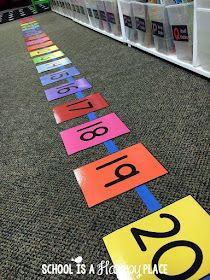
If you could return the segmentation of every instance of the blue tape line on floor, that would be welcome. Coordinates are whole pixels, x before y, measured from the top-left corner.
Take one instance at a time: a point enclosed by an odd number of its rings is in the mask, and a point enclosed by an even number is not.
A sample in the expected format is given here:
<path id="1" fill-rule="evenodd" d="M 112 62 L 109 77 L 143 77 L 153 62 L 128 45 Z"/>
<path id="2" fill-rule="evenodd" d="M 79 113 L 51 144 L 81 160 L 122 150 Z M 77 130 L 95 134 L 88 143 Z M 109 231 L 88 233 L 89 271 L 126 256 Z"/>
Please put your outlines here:
<path id="1" fill-rule="evenodd" d="M 148 209 L 150 212 L 154 212 L 161 209 L 162 207 L 162 206 L 155 197 L 150 191 L 146 185 L 144 184 L 135 188 L 136 191 L 142 200 L 146 205 Z"/>

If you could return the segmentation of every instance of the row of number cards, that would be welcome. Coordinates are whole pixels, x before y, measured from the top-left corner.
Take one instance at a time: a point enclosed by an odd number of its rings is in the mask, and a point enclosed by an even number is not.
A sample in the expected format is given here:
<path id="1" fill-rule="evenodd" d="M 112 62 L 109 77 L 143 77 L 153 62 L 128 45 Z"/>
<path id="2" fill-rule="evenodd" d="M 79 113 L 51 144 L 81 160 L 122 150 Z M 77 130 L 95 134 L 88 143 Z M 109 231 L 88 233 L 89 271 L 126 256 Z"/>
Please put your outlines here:
<path id="1" fill-rule="evenodd" d="M 74 171 L 76 177 L 83 192 L 88 205 L 90 207 L 129 190 L 167 173 L 167 171 L 142 144 L 137 144 L 87 165 L 79 168 Z M 115 113 L 111 113 L 97 119 L 61 132 L 61 137 L 68 155 L 70 155 L 102 143 L 114 138 L 130 132 L 126 125 L 123 123 Z M 41 34 L 35 35 L 42 30 L 33 21 L 32 26 L 24 27 L 24 33 L 26 45 L 30 45 L 28 48 L 39 73 L 45 72 L 72 63 L 68 58 L 64 58 L 49 62 L 40 64 L 42 62 L 64 56 L 64 53 L 58 50 L 57 46 L 53 45 L 46 48 L 42 47 L 43 43 L 43 39 L 50 40 L 49 38 Z M 41 83 L 45 86 L 68 78 L 68 82 L 45 90 L 45 94 L 48 101 L 50 101 L 79 92 L 91 88 L 91 85 L 86 79 L 82 78 L 75 80 L 71 77 L 80 74 L 76 67 L 69 68 L 52 73 L 40 77 Z M 84 98 L 54 107 L 53 111 L 56 121 L 58 124 L 71 119 L 82 116 L 94 111 L 107 107 L 109 105 L 100 93 L 94 93 Z M 31 39 L 32 35 L 37 37 Z"/>
<path id="2" fill-rule="evenodd" d="M 190 279 L 208 279 L 210 267 L 210 248 L 208 240 L 210 228 L 210 217 L 192 197 L 188 196 L 148 216 L 118 230 L 103 238 L 115 266 L 118 279 L 160 279 L 175 279 L 179 280 Z M 81 187 L 89 207 L 93 206 L 103 201 L 133 188 L 138 185 L 163 175 L 167 172 L 142 144 L 137 144 L 128 148 L 75 170 L 75 175 Z M 61 132 L 61 136 L 66 150 L 69 155 L 87 148 L 94 146 L 107 140 L 129 132 L 127 128 L 116 115 L 112 113 L 96 120 Z M 57 106 L 53 110 L 55 118 L 58 124 L 103 108 L 108 107 L 107 103 L 100 93 L 95 93 L 82 99 Z M 41 77 L 41 82 L 43 86 L 68 78 L 69 83 L 45 91 L 46 96 L 49 101 L 92 87 L 85 79 L 73 80 L 72 76 L 80 74 L 76 66 Z M 38 63 L 58 57 L 63 53 L 58 51 L 57 47 L 52 44 L 47 46 L 42 44 L 50 42 L 44 39 L 37 41 L 42 38 L 48 37 L 39 28 L 35 21 L 28 23 L 24 22 L 22 26 L 25 32 L 25 41 L 30 43 L 28 49 L 32 57 L 44 54 L 48 55 L 33 59 L 34 63 Z M 65 58 L 61 61 L 36 66 L 39 73 L 69 64 L 70 60 Z M 29 30 L 36 28 L 35 32 Z"/>

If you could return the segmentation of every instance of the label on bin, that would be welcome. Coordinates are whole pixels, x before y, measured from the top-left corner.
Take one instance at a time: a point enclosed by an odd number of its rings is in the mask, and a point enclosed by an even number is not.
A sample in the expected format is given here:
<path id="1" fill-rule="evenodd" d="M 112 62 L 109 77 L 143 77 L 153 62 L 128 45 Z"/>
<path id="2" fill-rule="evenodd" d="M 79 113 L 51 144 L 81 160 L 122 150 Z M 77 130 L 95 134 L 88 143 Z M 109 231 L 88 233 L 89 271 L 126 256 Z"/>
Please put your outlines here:
<path id="1" fill-rule="evenodd" d="M 140 18 L 136 17 L 135 16 L 136 28 L 136 29 L 140 30 L 144 32 L 146 32 L 146 26 L 145 19 Z"/>
<path id="2" fill-rule="evenodd" d="M 85 11 L 83 6 L 80 6 L 80 10 L 83 15 L 85 15 Z"/>
<path id="3" fill-rule="evenodd" d="M 115 17 L 113 13 L 107 12 L 108 23 L 109 22 L 115 24 L 116 24 L 116 22 Z"/>
<path id="4" fill-rule="evenodd" d="M 93 13 L 95 18 L 98 19 L 99 19 L 99 15 L 98 10 L 93 9 Z"/>
<path id="5" fill-rule="evenodd" d="M 163 23 L 161 22 L 152 21 L 152 34 L 159 37 L 164 37 L 164 30 Z"/>
<path id="6" fill-rule="evenodd" d="M 172 28 L 174 41 L 189 41 L 188 32 L 187 25 L 173 25 Z"/>
<path id="7" fill-rule="evenodd" d="M 101 20 L 106 21 L 107 21 L 107 20 L 106 16 L 105 11 L 99 11 Z"/>
<path id="8" fill-rule="evenodd" d="M 91 17 L 93 17 L 93 14 L 91 8 L 87 8 L 88 12 L 88 15 Z"/>
<path id="9" fill-rule="evenodd" d="M 78 5 L 75 5 L 76 11 L 76 12 L 80 13 L 80 9 Z"/>
<path id="10" fill-rule="evenodd" d="M 66 3 L 66 8 L 70 10 L 71 10 L 71 5 L 68 3 Z"/>
<path id="11" fill-rule="evenodd" d="M 75 13 L 76 9 L 75 6 L 76 5 L 72 4 L 72 9 Z"/>
<path id="12" fill-rule="evenodd" d="M 130 16 L 124 15 L 123 14 L 124 24 L 125 26 L 131 28 L 132 28 L 132 21 Z"/>

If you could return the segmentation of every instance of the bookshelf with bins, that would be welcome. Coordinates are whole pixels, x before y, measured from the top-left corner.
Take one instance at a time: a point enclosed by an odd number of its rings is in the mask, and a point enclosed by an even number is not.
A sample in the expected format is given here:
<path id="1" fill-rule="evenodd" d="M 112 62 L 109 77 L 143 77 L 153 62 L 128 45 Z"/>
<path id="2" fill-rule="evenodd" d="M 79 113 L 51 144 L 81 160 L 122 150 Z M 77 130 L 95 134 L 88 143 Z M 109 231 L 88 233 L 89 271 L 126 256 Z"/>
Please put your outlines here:
<path id="1" fill-rule="evenodd" d="M 100 4 L 105 2 L 105 1 L 95 0 L 87 0 L 89 1 L 81 0 L 51 0 L 51 7 L 52 11 L 69 18 L 78 23 L 102 34 L 110 37 L 121 42 L 125 43 L 125 38 L 123 35 L 121 24 L 119 17 L 118 8 L 118 1 L 106 1 L 106 6 Z M 107 16 L 107 11 L 108 11 L 109 20 L 109 24 L 107 24 L 108 17 Z M 112 12 L 109 13 L 110 9 Z"/>
<path id="2" fill-rule="evenodd" d="M 197 65 L 202 65 L 203 69 L 204 69 L 209 72 L 210 72 L 210 0 L 196 0 L 196 4 L 197 28 Z"/>
<path id="3" fill-rule="evenodd" d="M 210 0 L 194 0 L 193 2 L 171 5 L 145 3 L 129 0 L 51 0 L 51 7 L 53 11 L 67 17 L 80 24 L 101 33 L 114 39 L 126 43 L 130 47 L 132 46 L 185 68 L 208 78 L 210 78 L 210 29 L 207 27 L 210 26 Z"/>

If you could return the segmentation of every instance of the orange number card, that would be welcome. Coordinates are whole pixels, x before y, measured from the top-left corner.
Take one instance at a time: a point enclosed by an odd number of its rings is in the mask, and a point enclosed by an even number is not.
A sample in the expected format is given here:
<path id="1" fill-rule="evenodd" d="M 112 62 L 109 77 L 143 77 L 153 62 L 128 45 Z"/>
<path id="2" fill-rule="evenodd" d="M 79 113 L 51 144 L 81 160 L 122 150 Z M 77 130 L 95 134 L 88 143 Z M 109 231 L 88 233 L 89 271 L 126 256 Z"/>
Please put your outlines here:
<path id="1" fill-rule="evenodd" d="M 49 46 L 53 45 L 53 42 L 51 41 L 46 41 L 48 42 L 44 42 L 44 43 L 32 46 L 30 46 L 26 49 L 30 52 L 32 51 L 35 50 Z"/>
<path id="2" fill-rule="evenodd" d="M 137 144 L 127 148 L 101 159 L 81 167 L 75 170 L 74 171 L 76 178 L 82 190 L 89 207 L 91 207 L 104 201 L 127 191 L 163 175 L 167 173 L 167 171 L 141 143 Z"/>

